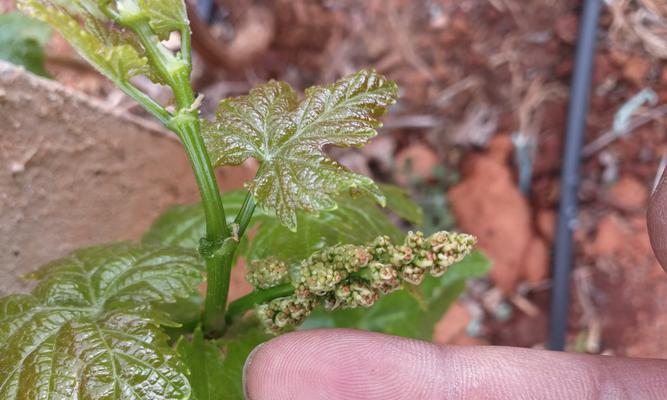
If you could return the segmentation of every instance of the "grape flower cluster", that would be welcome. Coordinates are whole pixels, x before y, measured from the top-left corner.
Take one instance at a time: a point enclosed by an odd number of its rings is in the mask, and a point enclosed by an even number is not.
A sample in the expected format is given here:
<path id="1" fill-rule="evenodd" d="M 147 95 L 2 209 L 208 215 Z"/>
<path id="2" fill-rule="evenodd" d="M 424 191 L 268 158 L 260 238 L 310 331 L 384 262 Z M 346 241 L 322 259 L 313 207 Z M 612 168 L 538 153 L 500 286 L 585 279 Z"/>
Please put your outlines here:
<path id="1" fill-rule="evenodd" d="M 298 325 L 304 321 L 317 304 L 321 304 L 328 310 L 346 308 L 369 307 L 383 295 L 399 289 L 404 283 L 419 285 L 427 273 L 437 278 L 445 273 L 449 266 L 459 261 L 471 252 L 476 242 L 475 237 L 467 234 L 442 231 L 425 238 L 422 232 L 409 232 L 402 244 L 395 246 L 387 236 L 380 236 L 367 245 L 336 245 L 319 250 L 306 259 L 289 266 L 285 263 L 274 258 L 253 261 L 249 268 L 247 279 L 255 289 L 263 290 L 282 285 L 291 285 L 294 290 L 292 295 L 277 298 L 256 306 L 256 314 L 270 332 L 277 333 Z"/>

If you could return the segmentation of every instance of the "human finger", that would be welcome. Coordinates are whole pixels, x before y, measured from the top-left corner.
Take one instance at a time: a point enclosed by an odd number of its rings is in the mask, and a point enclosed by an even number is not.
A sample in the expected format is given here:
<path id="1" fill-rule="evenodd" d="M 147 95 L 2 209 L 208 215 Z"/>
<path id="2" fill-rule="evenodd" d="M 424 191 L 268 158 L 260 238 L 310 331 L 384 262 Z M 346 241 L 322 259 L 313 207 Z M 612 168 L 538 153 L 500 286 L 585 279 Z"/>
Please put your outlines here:
<path id="1" fill-rule="evenodd" d="M 259 347 L 248 360 L 245 371 L 246 397 L 251 400 L 289 400 L 422 399 L 651 399 L 663 398 L 667 390 L 667 360 L 642 360 L 570 354 L 555 352 L 503 347 L 479 347 L 439 346 L 431 343 L 360 331 L 338 329 L 295 332 L 281 336 Z"/>

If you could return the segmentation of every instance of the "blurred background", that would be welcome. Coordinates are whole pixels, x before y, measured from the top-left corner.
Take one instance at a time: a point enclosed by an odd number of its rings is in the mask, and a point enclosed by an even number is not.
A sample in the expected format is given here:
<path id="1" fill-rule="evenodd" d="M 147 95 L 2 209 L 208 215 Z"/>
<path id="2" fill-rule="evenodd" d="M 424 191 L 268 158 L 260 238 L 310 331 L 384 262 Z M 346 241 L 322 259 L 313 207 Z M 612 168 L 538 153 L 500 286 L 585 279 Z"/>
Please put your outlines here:
<path id="1" fill-rule="evenodd" d="M 407 188 L 424 211 L 424 230 L 459 229 L 476 235 L 493 265 L 487 277 L 469 281 L 467 290 L 437 324 L 433 339 L 438 343 L 507 345 L 542 348 L 547 344 L 552 255 L 556 225 L 569 90 L 582 2 L 573 0 L 204 0 L 188 3 L 193 32 L 195 89 L 204 95 L 203 116 L 211 117 L 220 98 L 244 94 L 252 87 L 269 79 L 285 80 L 298 89 L 329 82 L 364 67 L 373 67 L 399 83 L 402 98 L 386 117 L 379 136 L 362 149 L 330 149 L 333 156 L 350 169 Z M 194 201 L 197 195 L 175 140 L 137 106 L 81 60 L 60 37 L 39 24 L 15 18 L 13 1 L 0 0 L 0 57 L 55 82 L 45 82 L 7 64 L 0 65 L 0 117 L 6 121 L 0 129 L 0 248 L 4 249 L 0 261 L 9 271 L 0 295 L 18 285 L 18 273 L 80 245 L 138 236 L 163 209 L 173 203 Z M 667 357 L 667 279 L 650 250 L 645 220 L 647 200 L 667 158 L 667 4 L 663 0 L 606 0 L 601 9 L 579 191 L 580 210 L 575 233 L 575 252 L 571 282 L 571 305 L 567 327 L 567 349 L 573 351 L 647 357 Z M 234 188 L 253 175 L 256 165 L 248 163 L 221 175 L 223 188 Z M 140 80 L 136 83 L 163 102 L 169 102 L 168 91 Z M 150 148 L 154 158 L 139 160 L 139 142 Z M 95 188 L 83 188 L 87 176 L 100 180 Z M 18 131 L 27 133 L 22 139 L 11 134 Z M 41 210 L 28 216 L 26 209 Z"/>

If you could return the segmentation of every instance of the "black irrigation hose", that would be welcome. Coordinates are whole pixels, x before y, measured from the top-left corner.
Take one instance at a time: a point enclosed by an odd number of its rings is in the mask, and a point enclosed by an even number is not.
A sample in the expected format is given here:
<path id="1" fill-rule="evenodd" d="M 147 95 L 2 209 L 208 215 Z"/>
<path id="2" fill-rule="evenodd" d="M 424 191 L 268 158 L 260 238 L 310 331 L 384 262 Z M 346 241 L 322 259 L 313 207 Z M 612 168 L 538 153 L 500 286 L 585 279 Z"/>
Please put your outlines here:
<path id="1" fill-rule="evenodd" d="M 200 18 L 210 24 L 214 19 L 216 12 L 216 5 L 214 0 L 198 0 L 196 4 L 197 13 L 199 14 Z"/>
<path id="2" fill-rule="evenodd" d="M 560 203 L 554 254 L 554 265 L 549 334 L 549 348 L 553 350 L 563 350 L 565 345 L 569 303 L 570 286 L 570 273 L 573 257 L 573 230 L 577 224 L 578 202 L 577 196 L 581 162 L 581 151 L 585 132 L 592 72 L 601 0 L 585 0 L 580 21 L 579 33 L 574 70 L 571 86 L 561 180 Z"/>

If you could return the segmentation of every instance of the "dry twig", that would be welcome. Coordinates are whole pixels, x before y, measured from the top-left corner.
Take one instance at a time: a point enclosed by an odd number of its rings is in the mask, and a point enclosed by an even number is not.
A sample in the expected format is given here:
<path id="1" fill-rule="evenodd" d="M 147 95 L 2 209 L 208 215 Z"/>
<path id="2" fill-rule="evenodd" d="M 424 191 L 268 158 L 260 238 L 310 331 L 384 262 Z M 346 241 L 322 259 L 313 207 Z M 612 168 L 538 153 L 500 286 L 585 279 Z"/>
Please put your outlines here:
<path id="1" fill-rule="evenodd" d="M 613 22 L 609 31 L 612 44 L 627 49 L 631 49 L 637 44 L 641 44 L 648 53 L 657 58 L 667 59 L 667 2 L 655 0 L 608 0 L 607 2 L 613 17 Z"/>

